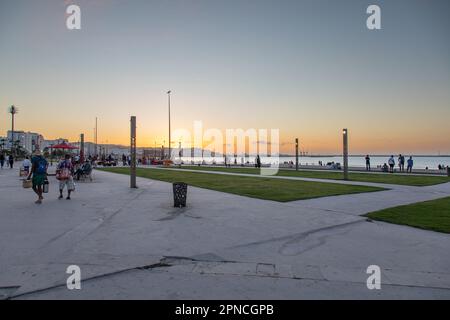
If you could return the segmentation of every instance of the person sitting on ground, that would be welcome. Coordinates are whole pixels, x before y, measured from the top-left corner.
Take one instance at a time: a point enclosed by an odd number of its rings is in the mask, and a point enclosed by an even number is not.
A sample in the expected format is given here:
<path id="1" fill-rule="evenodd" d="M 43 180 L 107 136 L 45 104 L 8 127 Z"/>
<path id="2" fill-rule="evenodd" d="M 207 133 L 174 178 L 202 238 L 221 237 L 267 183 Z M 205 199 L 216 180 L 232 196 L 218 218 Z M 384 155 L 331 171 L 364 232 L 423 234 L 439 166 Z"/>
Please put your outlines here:
<path id="1" fill-rule="evenodd" d="M 384 164 L 381 169 L 382 169 L 383 172 L 388 172 L 389 171 L 388 166 L 385 162 Z"/>

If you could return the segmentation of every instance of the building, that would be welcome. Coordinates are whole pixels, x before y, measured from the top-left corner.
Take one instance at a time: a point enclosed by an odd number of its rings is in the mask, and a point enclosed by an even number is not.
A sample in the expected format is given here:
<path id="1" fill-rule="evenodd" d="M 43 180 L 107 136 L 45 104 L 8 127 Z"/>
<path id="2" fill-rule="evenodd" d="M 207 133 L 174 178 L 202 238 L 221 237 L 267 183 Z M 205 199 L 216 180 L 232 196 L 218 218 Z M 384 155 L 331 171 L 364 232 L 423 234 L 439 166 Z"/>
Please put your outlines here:
<path id="1" fill-rule="evenodd" d="M 10 129 L 7 133 L 6 144 L 5 148 L 10 149 L 13 141 L 17 147 L 18 146 L 24 149 L 29 153 L 34 152 L 37 148 L 41 148 L 42 142 L 43 144 L 44 139 L 42 135 L 38 133 L 19 131 L 14 131 L 14 134 Z"/>

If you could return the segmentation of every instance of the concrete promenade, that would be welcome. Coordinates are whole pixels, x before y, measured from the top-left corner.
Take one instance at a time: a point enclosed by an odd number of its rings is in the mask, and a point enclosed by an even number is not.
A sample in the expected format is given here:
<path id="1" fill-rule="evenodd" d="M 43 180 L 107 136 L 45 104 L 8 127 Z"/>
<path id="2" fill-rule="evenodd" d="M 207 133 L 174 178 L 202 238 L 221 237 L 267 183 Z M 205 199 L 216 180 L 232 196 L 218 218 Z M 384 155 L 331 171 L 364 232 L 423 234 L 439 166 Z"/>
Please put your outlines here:
<path id="1" fill-rule="evenodd" d="M 383 208 L 450 196 L 450 183 L 427 187 L 387 186 L 391 190 L 283 203 L 249 198 L 203 189 L 189 187 L 187 209 L 172 208 L 172 192 L 170 183 L 137 178 L 139 189 L 129 190 L 129 176 L 94 171 L 94 182 L 80 182 L 71 200 L 57 200 L 57 184 L 54 177 L 50 177 L 51 189 L 42 205 L 34 204 L 35 197 L 31 190 L 22 189 L 17 170 L 3 169 L 0 174 L 0 298 L 21 299 L 316 299 L 450 299 L 450 235 L 379 222 L 370 222 L 360 215 Z M 66 267 L 74 264 L 81 267 L 82 290 L 66 289 Z M 366 285 L 368 265 L 379 265 L 382 271 L 382 290 L 368 290 Z"/>

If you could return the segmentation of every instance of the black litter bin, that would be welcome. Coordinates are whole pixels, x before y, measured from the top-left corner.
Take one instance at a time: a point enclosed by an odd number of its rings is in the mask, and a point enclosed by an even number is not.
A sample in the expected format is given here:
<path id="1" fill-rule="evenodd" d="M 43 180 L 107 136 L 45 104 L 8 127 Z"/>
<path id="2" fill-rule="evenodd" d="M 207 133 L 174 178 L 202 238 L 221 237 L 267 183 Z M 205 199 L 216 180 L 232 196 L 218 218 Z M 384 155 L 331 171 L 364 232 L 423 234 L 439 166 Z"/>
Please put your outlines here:
<path id="1" fill-rule="evenodd" d="M 173 184 L 174 206 L 175 207 L 184 207 L 186 206 L 187 192 L 187 184 L 182 182 L 176 182 L 174 183 Z"/>

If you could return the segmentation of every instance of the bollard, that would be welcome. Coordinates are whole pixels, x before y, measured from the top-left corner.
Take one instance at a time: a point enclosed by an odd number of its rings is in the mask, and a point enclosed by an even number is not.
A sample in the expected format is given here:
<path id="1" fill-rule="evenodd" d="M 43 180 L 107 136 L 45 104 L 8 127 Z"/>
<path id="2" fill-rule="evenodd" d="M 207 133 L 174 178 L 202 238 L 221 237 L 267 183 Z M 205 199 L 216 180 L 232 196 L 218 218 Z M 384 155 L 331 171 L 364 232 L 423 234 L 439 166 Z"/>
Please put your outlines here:
<path id="1" fill-rule="evenodd" d="M 175 207 L 186 207 L 187 191 L 187 184 L 182 182 L 176 182 L 174 183 L 173 184 L 174 206 Z"/>

